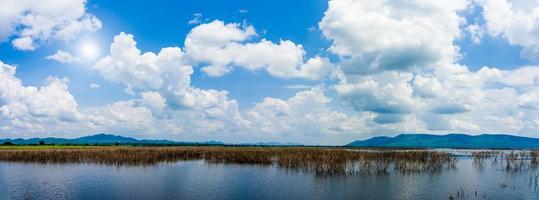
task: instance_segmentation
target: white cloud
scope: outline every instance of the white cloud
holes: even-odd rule
[[[186,63],[182,49],[175,47],[170,47],[164,48],[157,54],[150,52],[143,53],[137,48],[133,35],[122,33],[114,37],[114,41],[111,45],[110,51],[110,55],[105,57],[98,61],[94,68],[107,80],[124,84],[129,92],[135,92],[135,90],[146,91],[159,91],[167,100],[167,105],[174,107],[186,107],[200,109],[207,109],[216,106],[223,106],[228,103],[235,104],[233,101],[228,102],[227,91],[205,90],[195,88],[190,85],[191,81],[191,76],[194,72],[192,66]]]
[[[221,76],[231,71],[234,66],[242,67],[248,70],[253,70],[264,69],[272,76],[283,78],[292,78],[297,77],[311,79],[321,79],[331,71],[332,66],[326,58],[316,57],[309,59],[303,64],[305,52],[302,46],[294,43],[288,40],[280,40],[278,44],[264,39],[257,42],[250,42],[256,34],[254,27],[232,23],[226,24],[220,20],[215,20],[209,23],[202,24],[192,29],[185,41],[185,49],[189,57],[194,61],[200,63],[208,63],[208,65],[203,67],[201,70],[210,76]]]
[[[37,48],[33,41],[33,39],[29,37],[20,37],[22,38],[17,38],[12,41],[12,45],[17,49],[25,51],[31,51],[36,49]]]
[[[452,130],[462,130],[468,132],[473,132],[480,131],[481,129],[479,126],[470,122],[460,120],[456,119],[451,119],[449,122]]]
[[[494,67],[485,67],[473,72],[465,66],[457,63],[459,54],[455,41],[461,37],[461,31],[469,31],[479,42],[484,25],[467,25],[457,13],[467,6],[466,2],[459,1],[445,2],[410,2],[333,0],[319,27],[326,38],[332,40],[330,51],[339,57],[335,63],[322,56],[305,57],[306,53],[301,45],[288,40],[273,42],[259,37],[254,27],[243,24],[227,23],[218,20],[194,27],[185,39],[185,47],[166,47],[157,52],[141,52],[133,35],[122,33],[115,36],[108,55],[99,60],[93,67],[105,80],[122,84],[133,98],[95,107],[79,108],[73,96],[68,92],[66,79],[51,78],[41,87],[24,86],[14,75],[15,67],[3,64],[0,76],[1,112],[0,127],[10,133],[29,130],[33,133],[45,131],[88,133],[105,131],[129,135],[198,139],[261,140],[275,139],[311,143],[342,143],[366,136],[407,132],[426,132],[433,133],[466,132],[470,133],[503,132],[532,136],[539,131],[539,92],[539,66],[527,66],[512,70],[501,70]],[[227,90],[203,89],[192,85],[191,77],[195,72],[193,66],[205,65],[200,70],[211,76],[221,76],[238,67],[248,70],[264,70],[274,77],[320,80],[330,74],[336,79],[323,83],[328,86],[289,85],[285,88],[305,89],[288,98],[267,98],[242,111]],[[72,59],[59,51],[48,58],[67,61]]]
[[[141,93],[143,103],[151,107],[159,109],[162,109],[166,107],[166,100],[157,92],[143,92],[144,93]]]
[[[236,101],[228,98],[228,92],[223,90],[220,91],[211,89],[207,90],[201,89],[191,86],[191,76],[193,73],[193,67],[187,63],[184,52],[179,47],[170,47],[164,48],[158,53],[149,52],[143,53],[136,47],[136,43],[133,36],[129,34],[121,33],[115,37],[110,49],[110,54],[98,61],[94,68],[107,80],[120,83],[124,85],[129,93],[141,93],[143,104],[152,107],[162,109],[166,108],[170,111],[167,115],[172,116],[177,115],[177,110],[182,110],[182,112],[191,112],[198,113],[199,117],[211,118],[220,123],[229,123],[229,126],[242,126],[245,121],[241,116]],[[212,128],[221,128],[225,127],[223,124]]]
[[[247,114],[248,118],[259,130],[267,133],[292,135],[319,135],[350,133],[358,133],[364,125],[364,120],[353,116],[349,116],[344,113],[329,109],[328,104],[332,100],[325,96],[321,87],[314,87],[314,88],[296,93],[294,96],[286,100],[268,97],[261,102],[255,105]]]
[[[539,31],[537,31],[539,28],[539,2],[535,1],[505,0],[476,0],[478,4],[482,7],[484,20],[486,21],[486,29],[491,36],[501,36],[507,39],[510,44],[524,47],[521,53],[522,57],[532,60],[539,60]]]
[[[341,83],[335,86],[336,91],[343,97],[349,100],[350,104],[358,111],[365,111],[383,114],[406,114],[411,112],[417,104],[412,100],[413,89],[409,83],[413,79],[413,75],[409,73],[387,72],[380,74],[371,76],[349,77],[341,81]]]
[[[193,20],[192,18],[189,22],[188,20],[188,24],[198,24],[202,23],[202,16],[204,16],[200,13],[194,13],[193,16]]]
[[[466,8],[467,2],[463,0],[449,1],[433,1],[429,2],[417,0],[403,2],[399,1],[333,0],[329,2],[329,7],[319,25],[320,30],[327,39],[332,41],[330,51],[342,57],[343,70],[348,73],[365,74],[374,73],[387,70],[408,70],[419,67],[428,67],[440,62],[450,62],[458,57],[458,49],[452,42],[461,35],[459,25],[463,19],[456,13]]]
[[[202,24],[192,29],[188,35],[185,41],[185,47],[195,59],[200,59],[209,58],[205,56],[202,48],[207,48],[210,50],[216,51],[219,48],[224,46],[230,42],[237,42],[244,41],[251,37],[256,35],[254,27],[250,26],[245,26],[240,28],[240,24],[234,23],[225,24],[223,21],[215,20],[209,23]]]
[[[192,68],[182,64],[182,60],[178,53],[182,50],[173,48],[161,50],[159,54],[148,52],[141,55],[136,46],[125,45],[135,43],[131,35],[119,34],[111,47],[111,53],[95,66],[100,73],[110,68],[122,71],[106,78],[123,84],[138,95],[132,99],[115,102],[105,105],[80,108],[74,98],[67,89],[67,80],[52,78],[42,87],[23,86],[21,81],[14,76],[15,68],[8,65],[2,65],[0,76],[1,112],[0,123],[7,134],[17,137],[30,137],[41,136],[45,133],[52,133],[56,136],[74,136],[102,132],[110,132],[124,135],[142,137],[175,138],[201,140],[200,138],[214,139],[223,138],[235,138],[245,141],[251,141],[255,138],[271,138],[284,141],[290,135],[295,135],[296,142],[305,135],[314,138],[328,134],[353,136],[364,122],[364,118],[354,117],[328,108],[330,99],[323,94],[323,89],[319,87],[300,92],[286,100],[268,97],[262,102],[243,112],[239,110],[236,101],[229,99],[227,91],[207,90],[197,88],[190,85],[190,77],[192,70],[187,70],[187,85],[181,85],[182,81],[171,81],[178,78],[170,70],[179,71],[183,68]],[[148,84],[153,81],[142,82],[134,76],[126,72],[130,70],[134,73],[147,73],[153,66],[152,78],[161,80],[161,84]],[[300,129],[310,130],[300,134]],[[177,62],[181,64],[170,65]]]
[[[295,76],[308,79],[314,80],[318,80],[322,79],[329,74],[334,68],[333,64],[329,61],[329,59],[317,56],[307,60],[307,62],[306,62],[300,66],[298,71],[297,71]]]
[[[397,133],[407,130],[414,132],[444,133],[453,132],[480,133],[498,133],[502,132],[532,136],[539,128],[533,121],[539,113],[536,105],[539,99],[536,91],[539,87],[533,75],[523,76],[523,79],[516,79],[520,74],[529,73],[538,69],[539,67],[530,67],[513,70],[502,70],[485,67],[476,72],[471,72],[464,66],[453,64],[448,64],[434,69],[414,73],[389,71],[371,75],[346,75],[335,87],[338,94],[344,101],[362,115],[367,114],[375,115],[371,120],[377,124],[369,124],[371,129]],[[408,119],[418,122],[414,128],[410,128]]]
[[[513,86],[539,85],[539,68],[536,66],[524,66],[513,70],[506,71],[502,71],[502,82]]]
[[[383,132],[397,133],[402,132],[429,132],[440,133],[457,132],[480,133],[505,132],[532,136],[539,129],[534,121],[539,113],[532,105],[536,102],[536,95],[533,91],[538,87],[539,77],[535,75],[539,67],[532,66],[511,70],[502,70],[490,67],[484,67],[475,72],[469,70],[466,66],[457,64],[459,53],[455,41],[461,37],[461,28],[471,34],[472,41],[479,43],[486,25],[466,25],[459,13],[469,5],[466,1],[434,2],[411,1],[405,2],[346,0],[332,0],[319,26],[325,37],[332,41],[330,51],[340,56],[340,70],[335,73],[340,83],[333,86],[339,98],[346,105],[354,109],[359,116],[367,116],[367,127],[360,128],[370,133]],[[501,26],[491,27],[487,24],[486,30],[506,30]],[[505,16],[498,20],[512,21],[510,17]],[[504,14],[503,8],[498,14]]]
[[[471,24],[473,25],[469,25],[466,29],[466,31],[468,31],[471,41],[475,44],[480,44],[482,39],[484,35],[484,27],[477,24]]]
[[[177,82],[173,86],[179,88],[176,90],[186,90],[190,83],[190,76],[193,72],[192,66],[183,64],[182,58],[184,54],[180,48],[172,47],[164,48],[157,54],[150,52],[142,54],[140,50],[136,47],[136,43],[132,35],[123,33],[115,36],[110,48],[110,55],[99,60],[94,67],[105,79],[126,85],[128,90],[139,89],[151,89],[156,90],[164,87],[165,82]],[[169,72],[170,76],[163,76]]]
[[[300,84],[297,84],[293,85],[289,85],[285,86],[285,88],[290,89],[299,89],[303,90],[312,88],[314,86]]]
[[[92,83],[88,86],[92,89],[96,89],[102,87],[100,85],[95,83]]]
[[[149,109],[145,107],[137,105],[137,101],[132,100],[126,101],[119,101],[112,104],[96,108],[92,108],[87,111],[88,121],[92,125],[97,128],[98,127],[110,131],[126,132],[131,131],[147,131],[156,128],[156,120]]]
[[[83,116],[78,112],[78,105],[73,96],[69,93],[67,85],[67,79],[61,79],[49,77],[44,86],[38,87],[28,86],[24,86],[20,80],[15,77],[16,68],[12,66],[0,62],[0,97],[1,103],[0,110],[3,118],[9,121],[11,125],[17,127],[17,130],[22,132],[25,131],[33,132],[40,131],[50,131],[46,129],[47,124],[64,124],[74,122],[81,120]]]
[[[56,136],[65,136],[70,137],[101,132],[110,132],[130,136],[145,137],[175,137],[179,134],[190,133],[181,138],[201,138],[207,133],[215,134],[225,130],[230,135],[232,129],[244,126],[247,122],[243,120],[237,106],[236,101],[228,99],[226,91],[204,90],[191,87],[182,99],[182,108],[175,108],[167,104],[169,100],[180,97],[175,96],[174,91],[167,92],[166,88],[175,88],[169,84],[164,90],[141,90],[139,98],[115,102],[102,106],[79,108],[74,96],[68,92],[67,79],[49,78],[42,87],[24,86],[21,81],[15,77],[15,67],[0,62],[0,122],[2,129],[7,131],[5,136],[16,137],[30,137],[43,136],[50,133]],[[165,98],[161,93],[169,95]]]
[[[32,50],[36,49],[41,41],[45,41],[51,39],[68,40],[72,39],[81,33],[95,31],[101,28],[101,21],[94,16],[86,12],[85,8],[86,0],[39,0],[0,0],[0,37],[0,42],[13,38],[12,43],[15,48],[22,50]]]
[[[57,50],[54,54],[47,56],[46,59],[53,60],[55,60],[62,63],[76,63],[81,62],[81,59],[72,55],[69,53],[61,50]]]

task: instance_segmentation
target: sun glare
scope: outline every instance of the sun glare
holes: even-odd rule
[[[91,41],[86,41],[81,44],[79,48],[79,53],[81,57],[88,60],[92,60],[97,59],[100,55],[100,50],[98,46],[95,42]]]

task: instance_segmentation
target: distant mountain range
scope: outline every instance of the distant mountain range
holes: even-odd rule
[[[346,145],[352,147],[382,147],[395,148],[399,147],[406,148],[493,148],[514,149],[539,148],[539,138],[534,138],[524,137],[502,134],[484,134],[475,136],[463,134],[433,135],[429,134],[403,134],[393,137],[388,137],[384,136],[371,138],[366,140],[358,140]]]
[[[430,134],[402,134],[394,137],[387,137],[385,136],[375,137],[365,140],[358,140],[344,146],[351,147],[375,147],[398,148],[490,148],[521,149],[530,148],[539,149],[539,138],[532,138],[501,134],[486,134],[474,136],[470,135],[462,134],[434,135]],[[224,143],[220,141],[186,142],[166,140],[160,140],[138,139],[110,134],[101,133],[99,134],[71,139],[49,137],[45,138],[15,139],[0,139],[0,144],[7,142],[15,144],[38,144],[42,141],[47,144],[51,144],[96,145],[112,145],[116,143],[121,144],[154,145],[222,145],[245,146],[304,146],[303,144],[297,143],[264,142],[250,143]]]
[[[14,144],[37,144],[41,141],[47,144],[75,144],[79,145],[84,144],[95,145],[93,144],[105,145],[116,144],[114,143],[123,144],[131,144],[154,145],[177,145],[184,144],[219,145],[223,145],[224,143],[217,141],[195,142],[179,142],[167,140],[155,140],[141,139],[141,140],[133,138],[109,134],[102,133],[99,134],[71,139],[49,137],[45,138],[15,139],[0,139],[0,143],[10,142]]]
[[[10,142],[14,144],[24,145],[31,144],[38,144],[42,141],[46,144],[63,144],[86,145],[84,144],[93,145],[97,144],[100,145],[111,145],[116,143],[121,144],[129,144],[152,145],[226,145],[222,142],[218,141],[190,142],[180,142],[168,140],[159,140],[137,139],[129,137],[120,136],[111,134],[103,133],[99,134],[71,139],[50,137],[44,138],[37,138],[23,139],[19,138],[15,139],[0,139],[0,145],[6,142]],[[302,146],[302,144],[296,143],[263,142],[258,143],[225,144],[227,145],[261,146]]]
[[[255,143],[240,143],[235,145],[239,145],[254,146],[304,146],[303,144],[299,143],[293,143],[289,142],[285,143],[275,142],[259,142]]]

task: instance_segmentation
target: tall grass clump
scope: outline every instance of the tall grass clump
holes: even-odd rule
[[[487,151],[475,151],[471,152],[471,155],[473,159],[473,165],[478,169],[482,170],[484,167],[484,161],[488,159],[491,159],[493,164],[495,164],[498,162],[500,154],[501,156],[502,154],[498,151],[494,151],[491,150]]]
[[[532,168],[536,169],[539,163],[537,162],[539,162],[538,157],[539,159],[539,150],[533,150],[531,151],[530,152],[530,164]]]

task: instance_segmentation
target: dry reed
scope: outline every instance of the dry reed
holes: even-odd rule
[[[358,151],[336,148],[262,148],[240,147],[104,147],[100,148],[80,149],[36,149],[28,150],[15,149],[0,150],[0,161],[48,163],[91,163],[111,165],[152,165],[161,162],[172,162],[184,160],[204,160],[209,163],[222,163],[268,165],[274,165],[282,168],[324,175],[369,173],[386,173],[391,170],[396,170],[403,173],[416,172],[438,172],[444,169],[454,168],[457,162],[456,158],[447,153],[432,151],[411,151],[413,152],[394,150],[372,151]]]

